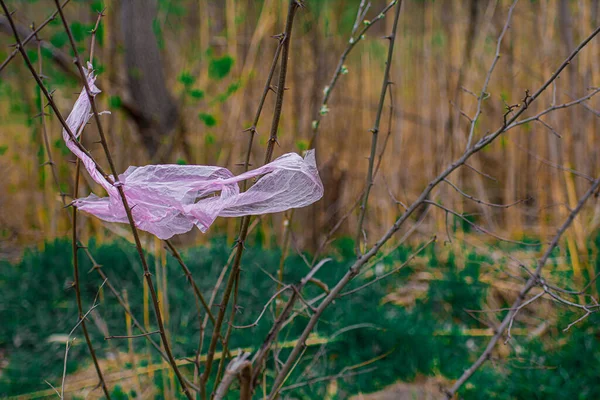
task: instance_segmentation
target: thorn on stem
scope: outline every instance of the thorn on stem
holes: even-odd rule
[[[243,246],[241,247],[245,250],[246,249],[245,245],[245,241],[238,238],[234,243],[234,247]]]

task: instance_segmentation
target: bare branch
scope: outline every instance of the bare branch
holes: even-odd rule
[[[161,333],[159,332],[161,331],[157,330],[156,331],[148,332],[136,335],[128,335],[122,336],[114,335],[105,337],[105,340],[118,339],[123,339],[138,338]]]
[[[498,208],[509,208],[516,205],[530,200],[529,198],[525,199],[518,200],[512,203],[506,204],[498,204],[486,202],[467,194],[447,179],[444,179],[444,182],[448,184],[455,190],[464,197],[477,203],[488,206]]]
[[[600,88],[594,88],[590,93],[576,100],[558,105],[552,105],[548,108],[537,114],[531,117],[527,118],[517,121],[516,120],[507,126],[506,131],[518,126],[534,121],[540,121],[539,118],[545,115],[556,110],[568,108],[577,105],[581,104],[590,99],[594,96],[599,92],[600,92]]]
[[[390,78],[390,73],[393,57],[393,53],[396,37],[396,33],[402,4],[402,0],[396,0],[396,7],[393,25],[391,34],[385,38],[389,40],[388,54],[382,83],[382,87],[374,124],[370,131],[372,134],[371,146],[365,190],[360,209],[360,213],[355,241],[355,250],[357,257],[361,255],[360,245],[363,232],[363,225],[366,213],[370,191],[374,183],[373,174],[381,118],[388,88],[391,83]]]
[[[432,205],[441,209],[445,211],[446,213],[454,215],[470,225],[474,228],[501,241],[509,243],[518,244],[524,246],[539,246],[539,243],[530,243],[508,239],[495,234],[479,225],[472,222],[463,215],[456,212],[436,202],[425,200],[424,203]]]
[[[239,375],[242,369],[246,368],[251,367],[251,363],[247,360],[251,353],[244,353],[240,352],[234,359],[232,359],[226,369],[225,375],[224,376],[216,390],[214,396],[214,400],[219,400],[223,399],[227,392],[235,377]]]
[[[245,329],[254,327],[258,325],[258,323],[268,308],[268,307],[272,302],[274,300],[282,293],[291,288],[291,286],[290,285],[286,285],[272,296],[263,307],[263,308],[257,319],[256,319],[254,323],[247,325],[238,326],[234,325],[233,327],[236,329]]]
[[[466,149],[469,150],[472,144],[476,124],[481,114],[483,101],[490,95],[486,92],[492,75],[496,65],[500,57],[500,50],[503,38],[509,28],[513,12],[517,4],[518,0],[515,0],[509,8],[508,15],[504,26],[498,38],[497,42],[495,55],[491,65],[486,76],[484,84],[478,97],[477,108],[475,116],[471,120],[470,129]]]
[[[598,178],[586,193],[580,199],[577,205],[571,212],[558,231],[540,259],[538,260],[537,267],[533,275],[528,280],[526,284],[521,290],[518,297],[498,328],[495,334],[489,342],[486,348],[474,364],[469,367],[446,393],[447,398],[451,399],[462,386],[489,357],[492,351],[502,335],[514,318],[514,314],[518,311],[526,296],[533,287],[539,284],[541,273],[552,252],[557,246],[564,232],[568,229],[575,218],[579,213],[588,199],[600,188],[600,178]]]
[[[339,294],[340,298],[354,293],[367,287],[389,276],[394,274],[403,268],[409,263],[421,252],[427,247],[436,241],[436,237],[435,236],[432,238],[418,249],[417,251],[410,255],[408,259],[398,267],[397,267],[386,273],[376,278],[371,281],[356,288]]]
[[[377,16],[370,21],[356,34],[356,26],[364,17],[367,10],[363,11],[363,16],[355,21],[355,24],[346,48],[340,57],[336,68],[328,84],[325,88],[322,102],[312,122],[312,134],[308,148],[312,148],[315,146],[320,126],[321,119],[327,114],[326,110],[328,110],[327,106],[332,92],[336,85],[340,76],[348,72],[344,64],[349,54],[355,46],[359,43],[370,28],[385,17],[386,13],[396,4],[397,0],[391,0]],[[360,15],[360,10],[362,5],[362,1],[357,15]]]

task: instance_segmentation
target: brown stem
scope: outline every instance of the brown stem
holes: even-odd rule
[[[77,236],[77,209],[73,206],[72,213],[72,249],[73,261],[74,285],[79,318],[86,342],[97,374],[100,381],[100,385],[107,399],[110,400],[110,394],[102,372],[90,338],[84,316],[81,297],[79,276],[78,251],[79,246]],[[73,198],[77,198],[78,192],[80,169],[80,161],[77,159],[76,167]]]
[[[281,39],[283,47],[282,52],[278,84],[277,89],[276,100],[271,127],[270,136],[265,156],[264,165],[271,161],[275,143],[277,143],[277,133],[283,107],[283,101],[285,88],[287,69],[292,32],[293,21],[297,9],[301,3],[297,0],[290,0],[289,8],[286,21],[285,30]]]
[[[349,54],[371,27],[384,18],[386,13],[394,6],[395,1],[391,1],[377,16],[367,24],[356,34],[356,29],[353,30],[346,48],[340,57],[338,64],[324,93],[322,102],[313,120],[312,129],[312,135],[308,147],[310,149],[315,147],[320,126],[320,122],[324,115],[320,111],[327,105],[332,92],[344,70],[344,64]],[[362,18],[359,7],[359,11],[355,23],[355,28]]]
[[[396,4],[396,9],[392,32],[387,38],[389,41],[389,45],[386,64],[379,101],[374,124],[371,130],[372,134],[371,149],[364,196],[360,208],[360,213],[355,243],[357,257],[361,254],[360,246],[364,221],[366,213],[370,191],[373,184],[373,173],[376,154],[378,137],[381,118],[383,111],[388,87],[391,83],[390,78],[390,71],[393,58],[393,53],[396,37],[397,27],[402,6],[402,1],[398,0]]]
[[[140,334],[134,335],[114,335],[105,337],[105,340],[118,339],[127,339],[138,338],[160,333],[159,331],[151,331],[153,332],[148,332]]]
[[[239,291],[239,286],[240,272],[238,268],[238,274],[235,279],[235,283],[233,291],[234,295],[232,307],[223,345],[223,354],[229,354],[229,340],[235,320],[235,316],[237,312],[238,297]],[[223,356],[225,357],[221,357],[218,368],[217,375],[215,382],[219,383],[221,379],[227,357]]]

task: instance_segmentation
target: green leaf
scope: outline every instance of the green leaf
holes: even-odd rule
[[[111,108],[120,108],[122,104],[122,101],[120,97],[121,96],[115,95],[109,97],[109,104]]]
[[[188,93],[192,98],[197,99],[203,99],[205,94],[204,91],[197,89],[191,89],[193,90],[189,90]]]
[[[217,120],[216,119],[213,115],[204,113],[200,113],[199,116],[200,120],[202,120],[206,126],[211,127],[215,126],[217,124]]]
[[[196,78],[188,72],[184,71],[179,75],[178,80],[182,84],[187,87],[192,85],[196,80]]]
[[[234,63],[234,59],[228,55],[226,55],[220,58],[215,58],[211,60],[208,68],[209,76],[212,79],[220,80],[227,76],[231,70]]]
[[[240,81],[236,81],[228,86],[225,92],[221,93],[216,96],[215,101],[223,103],[242,86],[241,82]]]
[[[8,148],[8,146],[6,145],[1,145],[0,148],[0,156],[4,155],[6,152]]]
[[[214,134],[208,133],[205,137],[205,144],[207,145],[211,145],[216,143],[216,138]]]
[[[301,139],[296,141],[296,146],[299,151],[304,151],[308,150],[309,141]]]
[[[68,40],[68,36],[65,31],[60,31],[56,33],[50,38],[50,40],[51,44],[56,47],[59,48],[63,47],[67,42]]]
[[[57,139],[54,143],[54,147],[60,150],[61,154],[64,156],[71,154],[71,152],[67,147],[63,140],[62,139]]]
[[[73,35],[73,37],[77,42],[82,41],[89,32],[88,31],[84,25],[77,21],[76,21],[72,23],[71,22],[70,28]]]
[[[179,157],[176,161],[176,164],[181,165],[187,165],[187,163],[184,159],[180,158]]]
[[[102,11],[104,9],[103,2],[102,0],[93,0],[90,5],[90,9],[91,13],[95,14]]]

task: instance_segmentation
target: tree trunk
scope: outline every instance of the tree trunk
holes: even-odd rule
[[[166,86],[158,43],[153,30],[153,25],[157,12],[157,5],[155,0],[124,0],[121,6],[122,28],[125,51],[125,65],[128,78],[128,88],[135,110],[130,110],[149,156],[154,158],[162,144],[176,126],[178,114],[177,107]]]

